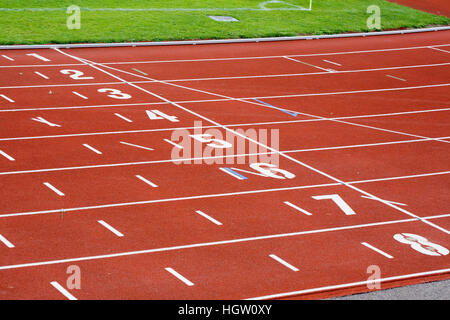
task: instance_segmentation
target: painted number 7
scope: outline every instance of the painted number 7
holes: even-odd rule
[[[331,195],[314,196],[311,198],[314,198],[316,200],[323,200],[328,199],[333,200],[338,207],[347,215],[354,215],[356,214],[353,210],[340,196],[336,194],[333,194]]]

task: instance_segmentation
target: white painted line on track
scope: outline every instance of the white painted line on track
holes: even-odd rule
[[[86,100],[89,98],[75,91],[72,91],[73,94],[77,95],[77,96],[82,98]]]
[[[43,184],[58,195],[60,196],[64,196],[66,195],[51,184],[48,182],[47,182],[43,183]]]
[[[327,72],[336,72],[336,70],[332,69],[328,69],[317,66],[309,63],[298,60],[297,59],[286,56],[283,57],[289,60],[295,61],[295,62],[310,66]]]
[[[199,210],[195,211],[196,213],[209,220],[215,224],[217,225],[221,225],[223,224],[219,221],[215,219],[210,216]]]
[[[164,269],[173,275],[184,283],[188,286],[192,286],[195,284],[193,283],[179,273],[173,269],[171,268],[166,268]]]
[[[83,146],[89,149],[97,154],[101,155],[102,153],[102,152],[96,149],[88,144],[83,144]]]
[[[166,139],[163,140],[170,144],[174,146],[179,149],[183,149],[183,148],[182,146],[177,144],[170,140]]]
[[[118,113],[114,113],[114,115],[126,121],[127,122],[132,123],[133,121],[122,115]]]
[[[394,79],[406,82],[408,80],[405,80],[405,79],[390,75],[386,75],[386,76],[391,78]]]
[[[77,298],[76,298],[63,287],[57,282],[55,281],[50,282],[50,284],[67,298],[67,299],[72,300],[77,300]]]
[[[4,243],[8,248],[14,248],[15,246],[8,240],[2,235],[0,233],[0,241]]]
[[[0,155],[1,155],[7,159],[11,161],[15,161],[15,159],[11,156],[9,155],[5,152],[1,150],[0,151]]]
[[[361,242],[361,244],[374,251],[390,259],[393,259],[394,257],[387,253],[369,244],[365,242]]]
[[[140,175],[136,175],[136,177],[145,183],[155,188],[159,186],[150,181]]]
[[[439,51],[447,53],[450,53],[450,51],[449,51],[442,49],[431,46],[429,47],[428,48]]]
[[[124,235],[116,229],[104,221],[102,220],[98,220],[98,223],[105,227],[106,228],[117,236],[119,237],[123,237]]]
[[[334,65],[341,66],[343,65],[329,60],[323,59],[323,61]]]
[[[38,54],[34,53],[30,53],[25,55],[30,56],[31,56],[43,61],[47,62],[51,61],[51,60],[44,57]]]
[[[34,73],[39,76],[43,78],[48,80],[49,78],[49,77],[39,72],[35,71]]]
[[[384,200],[385,199],[380,199],[381,200],[383,201],[380,202],[386,202],[402,206],[409,206],[406,204],[393,201]],[[370,197],[362,195],[361,197],[372,200],[379,201],[380,200],[375,198]]]
[[[281,264],[295,272],[297,272],[300,270],[279,257],[274,254],[272,254],[268,255],[273,259],[280,263]]]
[[[8,60],[12,61],[16,61],[14,59],[8,56],[4,55],[1,56]]]
[[[154,151],[154,149],[152,148],[142,146],[138,145],[125,142],[121,141],[120,143],[126,145],[141,149],[147,150],[150,151]]]
[[[0,98],[1,96],[3,98],[9,102],[14,103],[15,101],[7,96],[3,94],[0,94]]]
[[[312,215],[311,213],[295,205],[287,201],[284,201],[284,205],[285,204],[295,209],[296,210],[301,212],[307,215]]]

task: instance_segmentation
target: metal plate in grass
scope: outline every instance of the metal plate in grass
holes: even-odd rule
[[[207,16],[216,21],[223,22],[235,22],[239,21],[239,20],[231,16]]]

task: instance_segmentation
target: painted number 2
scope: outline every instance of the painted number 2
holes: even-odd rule
[[[71,78],[77,80],[87,80],[94,79],[94,77],[90,77],[84,76],[84,73],[78,70],[73,70],[65,69],[67,70],[62,70],[59,72],[65,75],[69,75],[70,77]]]
[[[409,244],[411,248],[423,254],[433,256],[443,256],[449,254],[449,250],[442,246],[435,243],[431,242],[426,238],[415,234],[405,233],[394,234],[394,239],[402,243]]]

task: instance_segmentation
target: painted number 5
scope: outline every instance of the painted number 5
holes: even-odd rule
[[[394,239],[402,243],[409,244],[411,248],[423,254],[433,256],[443,256],[449,254],[449,250],[442,246],[435,243],[431,242],[426,238],[415,234],[406,233],[394,234]]]

